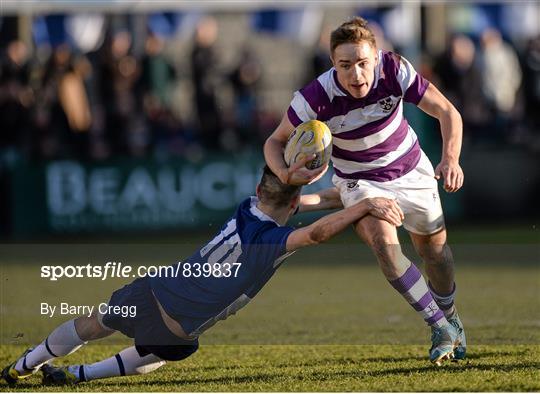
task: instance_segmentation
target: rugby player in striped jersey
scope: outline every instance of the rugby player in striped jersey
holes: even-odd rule
[[[422,317],[432,329],[432,345],[429,352],[431,361],[439,365],[444,359],[465,357],[466,345],[464,329],[454,305],[455,290],[453,257],[447,242],[447,235],[436,180],[443,179],[445,191],[452,193],[462,188],[464,174],[459,164],[462,136],[462,123],[460,114],[435,86],[420,75],[407,60],[398,54],[377,49],[375,37],[363,18],[356,17],[336,28],[331,35],[331,52],[332,68],[295,93],[291,103],[279,126],[266,141],[264,149],[266,162],[282,182],[293,184],[307,184],[321,177],[325,169],[290,171],[283,160],[283,150],[290,133],[302,122],[314,119],[327,123],[333,135],[332,163],[335,173],[333,180],[346,207],[370,197],[396,198],[405,215],[403,225],[410,235],[416,250],[426,265],[427,283],[416,266],[404,256],[399,245],[396,227],[377,218],[368,216],[355,223],[355,231],[372,249],[385,276],[390,283]],[[442,159],[435,169],[421,149],[417,136],[403,115],[403,102],[412,103],[439,121],[443,143]],[[427,296],[428,289],[435,301]]]

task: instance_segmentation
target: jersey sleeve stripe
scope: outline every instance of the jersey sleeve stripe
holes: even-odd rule
[[[413,83],[417,75],[416,71],[410,63],[406,59],[401,57],[399,64],[399,70],[397,75],[397,79],[400,85],[403,92],[405,92]]]
[[[317,115],[311,107],[307,101],[301,93],[296,91],[290,105],[300,120],[303,122],[314,119],[317,119]]]
[[[303,123],[301,119],[298,116],[292,106],[289,106],[287,113],[288,118],[291,123],[294,127],[296,127],[302,123]]]
[[[326,91],[317,78],[299,91],[314,112],[318,120],[320,114],[324,113],[330,109],[330,100]]]
[[[417,105],[420,101],[425,93],[429,85],[429,81],[424,78],[421,75],[417,74],[415,80],[411,85],[406,91],[403,97],[404,101]]]
[[[236,231],[236,219],[231,219],[227,224],[225,229],[223,230],[206,245],[200,250],[200,256],[203,257],[226,237]]]

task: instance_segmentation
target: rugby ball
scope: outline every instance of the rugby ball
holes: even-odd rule
[[[284,155],[284,160],[289,167],[293,164],[307,156],[313,154],[317,155],[314,159],[306,163],[307,169],[315,169],[324,165],[329,162],[332,149],[332,136],[331,132],[325,123],[317,120],[310,120],[299,125],[290,135],[285,148]]]

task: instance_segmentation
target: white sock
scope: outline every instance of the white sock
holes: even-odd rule
[[[91,364],[80,366],[70,366],[68,370],[77,376],[80,381],[86,381],[103,378],[118,376],[125,376],[143,374],[151,372],[164,365],[166,362],[160,358],[152,354],[141,357],[134,346],[123,350],[114,356],[104,360]]]
[[[19,359],[15,367],[18,372],[23,373],[39,367],[46,362],[55,358],[67,355],[72,353],[79,349],[85,342],[81,340],[76,331],[74,320],[70,320],[57,327],[45,340],[29,353],[26,357]]]

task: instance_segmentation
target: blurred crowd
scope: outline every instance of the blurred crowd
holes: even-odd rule
[[[538,110],[540,103],[540,36],[529,40],[520,53],[511,44],[503,39],[501,32],[494,28],[487,28],[482,33],[477,44],[467,35],[457,34],[451,36],[445,52],[433,60],[431,78],[454,104],[462,115],[466,137],[472,144],[494,145],[511,144],[524,146],[540,152],[540,114]]]
[[[20,156],[34,160],[69,158],[100,160],[121,156],[128,157],[190,155],[212,151],[238,151],[262,144],[264,137],[260,132],[260,118],[257,93],[262,75],[261,62],[247,45],[237,56],[238,62],[232,69],[223,69],[215,45],[219,28],[214,18],[206,17],[197,22],[189,55],[193,116],[183,117],[172,98],[181,76],[176,65],[164,52],[168,38],[149,30],[145,32],[144,50],[139,56],[133,52],[133,33],[128,29],[106,29],[103,42],[94,52],[82,53],[67,42],[61,42],[39,48],[30,48],[20,39],[9,40],[2,49],[0,68],[0,121],[2,128],[0,135],[0,151],[5,161],[15,160]],[[218,91],[228,88],[232,93],[230,108],[218,104]]]
[[[209,151],[231,152],[243,149],[258,149],[279,120],[279,113],[266,113],[261,106],[262,63],[252,48],[245,46],[236,56],[236,66],[223,68],[216,46],[219,28],[214,17],[202,17],[194,29],[191,46],[184,56],[189,56],[193,116],[185,117],[176,107],[172,97],[181,77],[178,68],[165,53],[167,38],[148,28],[144,35],[144,50],[137,55],[133,50],[133,36],[130,30],[105,26],[104,40],[97,49],[87,52],[76,51],[68,42],[60,42],[46,48],[31,48],[16,36],[2,42],[0,73],[0,154],[3,162],[23,157],[33,160],[72,158],[102,160],[119,156],[143,157],[150,155],[177,156]],[[443,54],[423,53],[420,71],[439,86],[462,114],[467,139],[471,144],[490,145],[514,144],[540,151],[540,36],[531,39],[518,49],[496,29],[489,27],[477,39],[461,34],[452,35]],[[329,28],[325,27],[307,65],[305,81],[331,67],[328,51]],[[225,87],[231,92],[231,99],[226,106],[218,96]],[[377,28],[379,46],[392,50],[392,43],[385,40]]]

